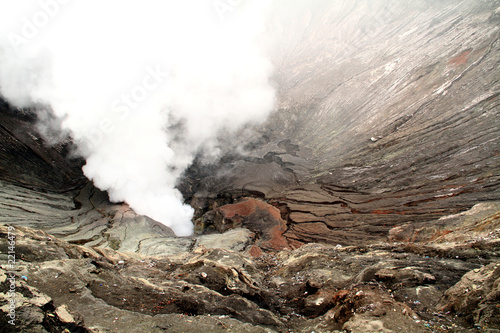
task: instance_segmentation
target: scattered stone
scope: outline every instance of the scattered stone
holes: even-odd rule
[[[378,332],[381,333],[394,333],[396,332],[385,327],[383,322],[379,320],[374,320],[366,317],[362,315],[354,315],[353,318],[344,324],[343,329],[349,331],[347,332],[356,333]]]
[[[66,324],[74,322],[75,320],[71,314],[70,314],[66,305],[63,305],[56,308],[55,313],[57,315],[61,322]]]
[[[226,249],[208,249],[200,245],[192,251],[169,256],[136,258],[108,249],[96,248],[95,252],[82,250],[82,246],[68,243],[52,236],[50,256],[42,252],[31,252],[29,262],[20,261],[29,279],[19,286],[19,300],[23,304],[30,322],[38,322],[42,316],[53,318],[53,326],[62,327],[65,322],[82,328],[82,318],[93,323],[93,329],[116,326],[125,331],[131,327],[140,327],[144,331],[150,331],[154,321],[146,320],[144,316],[152,316],[158,320],[163,315],[188,314],[203,321],[212,316],[229,316],[235,326],[247,325],[257,332],[259,325],[265,325],[278,332],[286,325],[299,331],[335,332],[343,327],[352,331],[375,328],[388,332],[395,331],[398,324],[410,333],[421,332],[426,321],[418,319],[436,311],[436,300],[468,271],[467,282],[458,292],[447,292],[446,300],[453,303],[452,313],[440,317],[444,324],[450,325],[454,311],[473,313],[478,323],[493,328],[498,326],[494,320],[496,314],[494,284],[497,267],[491,265],[480,268],[464,261],[453,259],[430,260],[413,253],[401,254],[401,246],[384,244],[357,247],[308,244],[294,250],[286,250],[272,254],[263,252],[258,256],[247,255],[251,250],[237,252]],[[33,229],[19,227],[19,247],[29,244],[35,250],[46,240]],[[5,226],[0,226],[0,243],[5,242]],[[457,302],[451,297],[456,294],[471,300]],[[116,320],[103,317],[101,313],[116,313]],[[474,294],[471,290],[483,290],[483,294]],[[477,282],[470,284],[471,273]],[[1,311],[9,311],[3,305]],[[284,313],[294,314],[287,318]]]

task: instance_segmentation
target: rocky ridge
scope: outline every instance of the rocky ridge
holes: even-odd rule
[[[404,329],[410,332],[442,332],[497,331],[500,327],[499,317],[500,243],[498,211],[499,203],[476,206],[465,214],[444,219],[443,227],[482,230],[484,236],[473,242],[461,232],[437,233],[441,241],[431,242],[416,229],[404,232],[405,237],[422,239],[409,241],[401,239],[401,227],[394,231],[390,242],[357,246],[309,244],[296,249],[253,251],[256,241],[251,241],[245,246],[231,246],[234,250],[211,247],[199,239],[197,245],[189,249],[180,248],[176,254],[146,255],[136,252],[118,252],[106,246],[83,246],[62,240],[43,231],[19,226],[15,227],[17,263],[13,271],[3,264],[0,278],[4,283],[11,273],[15,275],[18,327],[26,332],[59,331],[100,332],[122,331],[133,332],[162,332],[195,331],[201,326],[210,332],[331,332],[343,330],[351,332],[392,332]],[[228,243],[233,231],[212,235],[214,244]],[[0,307],[4,313],[2,326],[6,328],[7,294],[3,289]],[[7,226],[0,228],[0,247],[7,248]]]

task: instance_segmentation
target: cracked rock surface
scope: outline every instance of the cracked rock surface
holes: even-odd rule
[[[61,331],[68,327],[78,328],[85,332],[125,331],[130,332],[162,332],[195,331],[201,326],[212,332],[331,332],[345,330],[352,332],[401,331],[416,332],[437,331],[468,332],[475,327],[498,329],[499,279],[499,253],[472,246],[465,248],[456,242],[445,251],[439,246],[420,243],[396,242],[344,247],[311,243],[294,250],[289,249],[250,256],[247,250],[233,250],[198,246],[182,252],[157,256],[118,252],[110,248],[72,244],[40,230],[19,226],[15,228],[17,265],[13,271],[5,263],[0,272],[3,290],[0,294],[0,308],[3,312],[1,325],[7,328],[8,297],[6,280],[14,275],[17,306],[17,329],[27,332]],[[0,247],[7,248],[8,227],[0,226]],[[500,241],[498,237],[489,239],[495,245]]]
[[[50,146],[39,134],[34,110],[15,110],[0,100],[0,330],[8,332],[472,332],[500,332],[500,230],[500,119],[499,114],[500,0],[336,1],[309,1],[294,18],[277,17],[270,28],[278,44],[271,58],[276,70],[273,79],[277,88],[277,109],[262,126],[244,129],[236,138],[226,138],[238,148],[210,166],[197,160],[177,185],[195,211],[195,236],[177,238],[170,229],[147,217],[136,214],[124,203],[110,203],[107,194],[94,187],[82,174],[83,161],[72,157],[71,140]],[[8,225],[16,230],[16,268],[8,264]],[[7,322],[12,289],[16,300],[16,328]]]
[[[498,1],[398,1],[334,1],[304,5],[302,13],[286,26],[277,27],[280,50],[273,59],[277,71],[274,79],[278,88],[278,108],[264,125],[250,135],[240,135],[247,151],[242,156],[228,155],[215,167],[193,166],[181,188],[188,197],[212,199],[221,194],[245,190],[265,197],[286,213],[287,229],[284,237],[297,245],[312,242],[324,242],[348,245],[383,240],[393,226],[408,223],[426,225],[442,216],[460,213],[480,202],[500,199],[499,111],[500,5]],[[317,5],[322,10],[309,10]]]

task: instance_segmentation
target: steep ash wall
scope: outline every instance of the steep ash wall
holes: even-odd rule
[[[198,186],[186,186],[186,193],[198,192],[194,197],[241,189],[263,193],[283,209],[289,218],[289,236],[300,241],[348,242],[385,237],[389,226],[406,222],[431,221],[444,214],[462,211],[481,201],[500,199],[500,161],[499,74],[500,46],[499,38],[500,9],[498,1],[428,2],[372,1],[350,2],[335,1],[330,3],[314,2],[320,9],[306,6],[292,18],[284,17],[276,23],[276,84],[279,89],[279,108],[260,131],[254,144],[247,144],[248,154],[244,156],[227,156],[220,167],[210,169],[205,173],[198,167],[191,169]],[[213,176],[215,170],[223,170],[218,178]]]

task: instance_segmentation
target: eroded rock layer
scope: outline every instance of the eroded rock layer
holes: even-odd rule
[[[276,58],[276,83],[279,88],[279,108],[251,142],[244,136],[248,151],[245,156],[226,156],[218,169],[194,166],[190,175],[196,181],[186,183],[182,190],[188,195],[214,197],[224,191],[231,193],[242,189],[259,193],[269,199],[287,215],[288,229],[285,235],[291,241],[303,243],[314,241],[353,244],[383,239],[391,227],[403,223],[433,221],[441,216],[466,210],[478,202],[500,199],[500,126],[499,109],[500,11],[499,2],[463,1],[459,3],[452,1],[423,1],[401,2],[402,1],[320,2],[306,6],[287,29],[281,27]],[[322,10],[311,10],[316,4]]]
[[[62,141],[52,144],[43,139],[37,126],[37,117],[34,110],[16,110],[0,99],[0,181],[5,181],[42,191],[63,192],[82,186],[86,181],[81,170],[83,163],[82,159],[76,157],[72,158],[71,144],[69,140]]]
[[[107,194],[96,188],[81,175],[82,160],[72,158],[70,140],[50,146],[40,135],[33,110],[14,110],[4,103],[0,104],[0,285],[0,327],[6,331],[41,332],[336,332],[499,332],[500,182],[499,59],[500,1],[362,1],[309,1],[296,16],[278,16],[269,29],[277,37],[272,58],[276,68],[275,81],[278,92],[278,108],[261,128],[242,131],[237,139],[229,138],[242,154],[228,153],[214,166],[195,162],[178,186],[195,210],[195,236],[178,238],[168,228],[147,217],[135,214],[125,203],[110,203]],[[8,266],[9,225],[15,236],[16,266]],[[12,285],[16,299],[16,328],[7,323]]]

